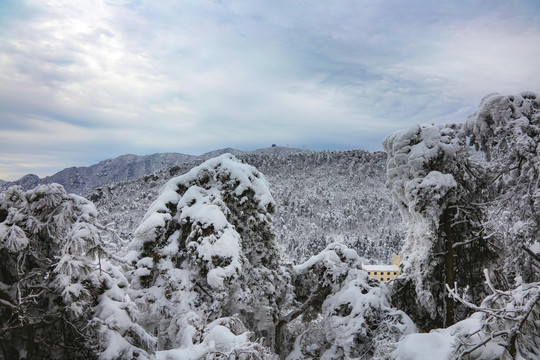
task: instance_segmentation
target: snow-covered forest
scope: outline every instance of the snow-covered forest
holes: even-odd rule
[[[287,162],[260,154],[238,155],[224,154],[197,164],[189,163],[153,173],[138,180],[106,185],[83,196],[67,193],[60,184],[42,184],[28,190],[13,185],[0,196],[0,358],[11,359],[417,359],[512,359],[531,360],[540,358],[540,97],[532,92],[512,96],[488,95],[465,121],[444,125],[420,125],[390,134],[383,143],[386,154],[361,152],[291,154]],[[387,283],[368,277],[361,267],[366,261],[387,262],[393,250],[402,255],[401,274]],[[386,166],[386,189],[381,188],[383,171]],[[396,218],[400,212],[404,227]]]
[[[318,152],[270,153],[263,151],[235,155],[238,159],[255,167],[265,175],[277,206],[273,221],[276,240],[285,258],[292,261],[303,261],[318,253],[331,243],[341,242],[356,250],[368,262],[389,262],[393,253],[397,253],[402,245],[405,231],[398,210],[385,186],[386,176],[386,153],[371,153],[360,150],[339,152]],[[119,182],[101,187],[85,195],[98,207],[98,217],[101,223],[110,224],[123,239],[130,240],[151,203],[156,199],[163,184],[173,176],[183,174],[204,161],[182,163],[135,180]]]

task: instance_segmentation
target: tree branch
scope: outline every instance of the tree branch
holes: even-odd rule
[[[536,254],[528,248],[526,246],[522,245],[522,247],[536,262],[540,263],[540,256]]]

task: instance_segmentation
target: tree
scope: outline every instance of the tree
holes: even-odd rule
[[[484,205],[488,216],[484,225],[493,241],[504,255],[499,263],[493,267],[497,272],[497,282],[504,288],[513,287],[514,278],[518,277],[525,282],[540,281],[539,273],[534,269],[531,257],[526,254],[524,249],[529,248],[540,235],[540,96],[531,92],[524,92],[518,95],[503,96],[496,94],[491,94],[483,99],[478,109],[467,120],[462,129],[460,136],[464,139],[468,138],[470,145],[483,152],[485,159],[484,165],[493,194],[489,202]]]
[[[4,358],[54,359],[112,359],[127,358],[152,359],[155,340],[136,324],[137,310],[125,293],[128,285],[119,268],[107,260],[105,246],[101,239],[100,225],[95,220],[97,212],[92,203],[79,196],[66,194],[62,186],[53,184],[40,186],[25,192],[19,187],[12,187],[0,196],[0,293],[1,349]]]
[[[418,126],[389,135],[384,141],[384,147],[388,154],[387,173],[387,185],[399,207],[408,228],[407,238],[403,250],[402,275],[394,287],[394,304],[406,312],[425,330],[453,324],[455,320],[465,317],[464,309],[454,309],[454,300],[448,297],[445,284],[452,289],[455,285],[468,288],[468,296],[478,302],[484,297],[481,269],[495,257],[495,253],[484,234],[483,221],[485,215],[482,207],[475,205],[489,199],[489,189],[483,167],[474,158],[459,135],[460,125],[442,126]]]
[[[416,327],[407,315],[403,312],[392,308],[389,301],[389,289],[381,282],[368,276],[362,269],[360,258],[356,252],[339,243],[333,243],[320,253],[314,256],[304,263],[294,267],[295,298],[299,305],[282,319],[280,325],[289,327],[282,330],[282,337],[295,341],[287,360],[312,358],[329,359],[360,359],[383,358],[393,350],[397,342],[405,335],[416,331]]]
[[[163,187],[159,197],[148,211],[142,223],[137,230],[126,259],[135,266],[130,275],[134,290],[131,296],[148,315],[142,319],[145,327],[158,337],[158,348],[171,349],[183,346],[192,346],[204,342],[204,329],[210,322],[237,314],[237,319],[258,338],[264,338],[271,348],[274,344],[274,327],[279,314],[279,307],[288,301],[288,274],[282,267],[272,228],[272,215],[275,210],[275,204],[264,176],[253,167],[239,162],[233,155],[225,154],[199,165],[184,175],[172,179]]]
[[[495,347],[502,357],[507,355],[514,360],[519,353],[520,358],[527,359],[540,357],[540,336],[536,322],[540,315],[540,283],[523,283],[508,291],[502,291],[494,287],[486,269],[485,274],[487,283],[492,293],[478,306],[471,303],[462,298],[455,290],[450,290],[451,297],[477,312],[471,318],[477,320],[480,324],[476,328],[458,332],[460,340],[454,351],[461,359],[468,355],[477,356],[483,352],[489,342],[493,342],[491,348]]]
[[[494,286],[489,275],[489,271],[484,270],[486,283],[491,293],[478,306],[466,300],[454,289],[448,289],[450,294],[454,299],[475,312],[469,317],[446,329],[438,329],[426,334],[415,334],[405,337],[398,345],[396,350],[392,355],[393,360],[404,360],[424,357],[427,351],[431,351],[429,357],[461,360],[478,359],[537,359],[540,355],[540,335],[537,322],[540,315],[540,283],[522,283],[510,290],[502,291]],[[438,344],[430,349],[426,349],[425,344]]]

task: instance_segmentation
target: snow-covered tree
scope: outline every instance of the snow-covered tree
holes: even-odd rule
[[[469,317],[446,329],[438,329],[426,334],[414,334],[404,338],[398,345],[392,356],[392,360],[401,360],[431,358],[468,360],[473,359],[485,359],[496,360],[513,359],[524,360],[540,358],[540,333],[538,329],[538,320],[540,316],[540,283],[521,283],[514,289],[503,291],[495,288],[490,279],[489,272],[485,270],[486,283],[492,292],[478,305],[471,303],[458,294],[455,289],[449,289],[450,294],[454,299],[476,312]]]
[[[382,359],[394,349],[397,342],[405,335],[416,331],[415,325],[404,312],[392,308],[389,299],[390,292],[386,286],[377,280],[369,277],[361,268],[360,258],[356,252],[339,243],[329,244],[326,249],[306,262],[294,267],[294,278],[296,301],[300,304],[282,319],[281,325],[288,327],[282,330],[282,346],[287,345],[285,339],[295,340],[292,351],[286,359]],[[302,319],[293,322],[297,318]]]
[[[264,176],[253,167],[239,162],[233,155],[225,154],[199,165],[184,175],[172,179],[162,189],[160,195],[148,211],[131,244],[126,259],[134,265],[131,277],[134,290],[132,294],[135,300],[147,315],[142,319],[145,327],[157,336],[159,349],[170,349],[203,343],[207,324],[222,318],[235,316],[258,338],[265,338],[268,346],[272,347],[274,340],[274,327],[279,314],[279,305],[287,302],[289,280],[287,273],[281,266],[280,256],[276,247],[272,226],[272,215],[275,210],[275,204]]]
[[[440,293],[440,287],[432,280],[439,252],[429,251],[438,228],[444,239],[466,236],[441,253],[446,257],[453,249],[457,289],[446,280],[446,293],[464,309],[476,311],[473,315],[446,329],[437,329],[428,334],[411,335],[403,340],[394,354],[395,359],[419,358],[421,353],[430,353],[432,357],[455,359],[530,359],[539,357],[538,321],[540,301],[540,245],[537,240],[540,232],[540,100],[535,93],[526,92],[511,96],[490,95],[483,99],[477,111],[462,125],[419,127],[412,131],[392,134],[385,141],[385,147],[389,153],[388,170],[389,178],[388,185],[401,206],[403,216],[408,222],[409,232],[404,250],[404,276],[399,279],[394,298],[399,305],[411,305],[407,298],[425,301],[435,292]],[[484,287],[490,295],[479,301],[480,285],[476,296],[462,293],[471,288],[462,283],[463,274],[475,272],[475,280],[484,268],[485,282]],[[475,261],[470,268],[460,260],[468,255],[472,260],[482,255],[486,261]],[[448,209],[455,209],[459,212],[451,216],[450,229],[446,231],[447,218],[443,215]],[[455,251],[464,245],[471,245],[468,254]],[[421,193],[425,183],[432,188],[428,195]],[[424,218],[432,218],[431,226],[421,226]],[[422,207],[418,199],[423,199],[432,205]],[[424,325],[417,313],[411,312],[420,325]],[[429,141],[433,136],[426,136],[427,132],[436,133],[435,141]],[[428,181],[433,175],[425,169],[441,172]],[[426,329],[443,325],[434,322]],[[459,213],[467,214],[465,218],[458,218]],[[429,313],[429,308],[424,307],[421,311]],[[440,344],[431,348],[425,344]],[[407,281],[416,287],[407,287]],[[422,171],[410,171],[416,167]]]
[[[252,334],[236,316],[220,318],[207,324],[199,330],[199,339],[191,346],[176,349],[164,350],[159,352],[158,358],[170,360],[230,359],[247,360],[277,360],[280,358],[270,350],[271,349],[264,345],[261,340],[255,341],[251,340]]]
[[[459,287],[467,287],[469,297],[479,302],[484,296],[481,269],[496,256],[483,233],[484,209],[477,204],[485,201],[490,196],[484,169],[471,155],[462,138],[458,136],[459,126],[417,126],[407,130],[395,132],[385,139],[384,146],[388,154],[387,185],[399,207],[409,230],[403,251],[402,275],[394,286],[394,303],[409,314],[422,328],[429,329],[452,324],[456,318],[463,318],[466,314],[456,314],[453,300],[447,296],[445,284],[452,288],[456,282]]]
[[[498,281],[505,287],[511,286],[516,275],[526,282],[540,281],[539,272],[532,267],[531,257],[526,255],[525,250],[540,237],[540,96],[531,92],[525,92],[518,95],[504,96],[493,94],[484,98],[476,112],[468,118],[461,132],[462,137],[468,137],[470,144],[483,152],[485,156],[485,166],[493,194],[490,203],[485,204],[489,216],[485,224],[491,237],[504,254],[498,267]],[[507,282],[500,279],[506,276]]]
[[[7,359],[23,358],[34,359],[115,359],[126,358],[151,359],[156,341],[135,322],[138,311],[127,295],[128,284],[118,267],[109,262],[105,255],[106,250],[100,236],[100,226],[96,221],[97,211],[91,202],[79,196],[67,194],[59,184],[40,185],[24,193],[19,187],[12,187],[0,196],[0,321],[2,325],[0,332],[1,343],[0,354]]]

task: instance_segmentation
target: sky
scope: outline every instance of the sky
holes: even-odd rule
[[[0,0],[0,180],[15,180],[28,173],[46,176],[71,166],[86,166],[127,153],[142,155],[160,152],[177,152],[195,155],[225,147],[249,150],[276,145],[322,150],[362,149],[372,151],[382,150],[382,140],[391,132],[417,124],[461,122],[474,111],[484,96],[494,92],[507,95],[528,91],[540,92],[540,0],[439,1],[391,0],[274,0],[270,1],[202,0]]]

